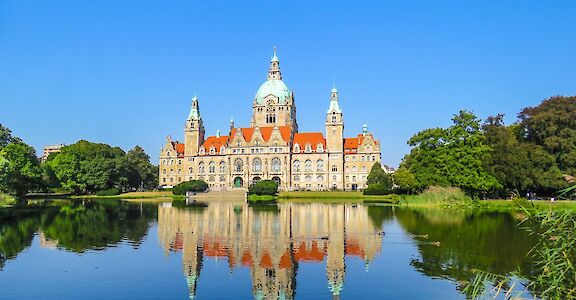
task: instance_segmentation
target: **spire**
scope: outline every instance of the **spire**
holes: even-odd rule
[[[362,135],[365,136],[366,136],[367,132],[368,132],[367,129],[367,125],[365,124],[363,124],[362,129]]]
[[[335,80],[333,77],[333,86],[331,92],[332,93],[338,93],[335,82]]]
[[[330,105],[328,111],[328,113],[336,112],[337,113],[341,113],[341,110],[339,106],[338,96],[338,92],[334,83],[332,90],[331,89]]]
[[[217,130],[216,137],[219,138],[221,137],[221,133],[220,130]]]
[[[269,80],[282,80],[282,76],[280,71],[279,62],[276,52],[276,47],[274,47],[273,57],[271,59],[270,66],[267,78]]]
[[[192,104],[191,109],[189,115],[187,119],[190,120],[198,120],[201,118],[200,114],[198,98],[195,94],[192,100]]]

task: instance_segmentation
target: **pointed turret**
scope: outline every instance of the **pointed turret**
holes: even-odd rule
[[[362,135],[365,136],[366,136],[367,132],[368,132],[367,127],[367,125],[365,124],[363,124],[362,131]]]
[[[333,85],[333,87],[331,91],[330,105],[327,113],[329,114],[333,112],[339,113],[341,114],[342,112],[339,106],[338,90],[337,90],[335,85]]]
[[[187,120],[198,120],[201,118],[200,113],[199,106],[198,97],[195,95],[192,100],[192,104],[191,107]]]
[[[192,100],[191,109],[185,124],[185,155],[188,156],[192,155],[196,155],[200,146],[204,142],[204,138],[205,132],[200,112],[199,105],[199,98],[195,95]]]
[[[282,80],[282,77],[279,65],[279,61],[276,52],[276,47],[274,47],[273,57],[271,59],[270,66],[267,78],[269,80]]]

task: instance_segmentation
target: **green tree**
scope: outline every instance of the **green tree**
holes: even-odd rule
[[[525,108],[519,115],[521,130],[525,139],[529,142],[541,146],[554,157],[562,173],[572,175],[576,174],[576,96],[567,97],[561,96],[556,96],[545,100],[539,106]]]
[[[41,187],[41,177],[42,171],[35,153],[35,149],[21,142],[17,142],[8,144],[0,150],[0,166],[1,170],[0,177],[0,191],[16,194],[18,196],[22,196],[30,191]]]
[[[127,160],[130,171],[128,181],[130,187],[137,188],[143,187],[148,189],[158,187],[158,172],[156,167],[150,163],[150,158],[140,146],[136,146],[129,151],[126,155]]]
[[[418,192],[419,185],[414,174],[412,174],[408,168],[404,164],[394,172],[393,176],[395,184],[399,186],[399,191],[403,193],[411,193]]]
[[[192,181],[183,182],[173,187],[172,191],[174,195],[185,195],[187,191],[198,192],[203,192],[207,190],[208,189],[208,185],[205,181],[199,180],[190,180]]]
[[[18,138],[13,136],[11,130],[5,127],[1,124],[0,125],[0,149],[6,146],[11,143],[15,143],[20,142],[22,141]]]
[[[370,172],[367,178],[367,183],[368,185],[375,184],[381,184],[388,188],[389,189],[391,189],[393,184],[392,180],[392,176],[384,172],[380,163],[376,162],[372,167]]]
[[[418,188],[422,189],[431,186],[451,186],[458,187],[470,194],[477,194],[502,187],[496,178],[484,170],[482,163],[484,157],[491,149],[483,143],[483,135],[480,129],[479,119],[472,113],[468,111],[461,111],[452,118],[454,124],[448,128],[435,128],[423,130],[415,135],[408,141],[409,145],[414,147],[401,163],[401,167],[406,169],[415,176]]]
[[[510,126],[505,126],[503,120],[503,115],[498,115],[493,117],[488,118],[482,127],[484,132],[485,144],[491,148],[490,155],[486,155],[483,160],[484,168],[498,180],[507,191],[519,191],[523,196],[525,192],[537,192],[543,194],[551,194],[567,185],[562,178],[562,173],[557,164],[553,155],[546,151],[544,147],[533,142],[523,139],[519,134],[522,130],[519,124],[515,124]]]
[[[128,186],[128,178],[130,171],[129,165],[124,151],[117,147],[112,147],[105,144],[92,143],[87,141],[80,141],[72,145],[68,146],[62,148],[60,153],[52,157],[47,163],[60,183],[63,188],[76,193],[90,193],[101,190],[105,190],[116,187],[125,190]]]

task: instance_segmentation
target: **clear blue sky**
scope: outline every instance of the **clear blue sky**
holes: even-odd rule
[[[383,162],[396,167],[409,149],[405,140],[424,128],[449,125],[451,116],[461,109],[471,109],[483,119],[491,114],[506,113],[508,122],[513,122],[521,108],[535,105],[551,95],[576,95],[576,1],[357,1],[348,1],[348,6],[335,1],[238,1],[46,1],[0,0],[0,122],[38,150],[47,144],[64,143],[70,144],[82,139],[119,146],[127,150],[138,144],[146,149],[154,163],[167,134],[180,139],[192,96],[198,94],[207,134],[214,135],[217,129],[228,130],[230,117],[234,117],[237,126],[249,126],[253,97],[258,87],[265,80],[273,45],[277,46],[284,80],[296,95],[300,131],[322,131],[333,77],[339,90],[347,137],[359,133],[364,122],[381,141]]]

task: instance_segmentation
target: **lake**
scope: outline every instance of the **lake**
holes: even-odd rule
[[[13,216],[0,219],[0,299],[195,299],[331,299],[465,299],[461,291],[476,269],[503,275],[518,269],[528,274],[533,268],[526,254],[536,242],[518,225],[520,217],[513,213],[343,204],[280,204],[273,206],[250,207],[246,204],[220,201],[187,205],[181,202],[167,203],[143,203],[119,201],[78,201],[64,200],[37,204],[25,209],[14,210]]]

